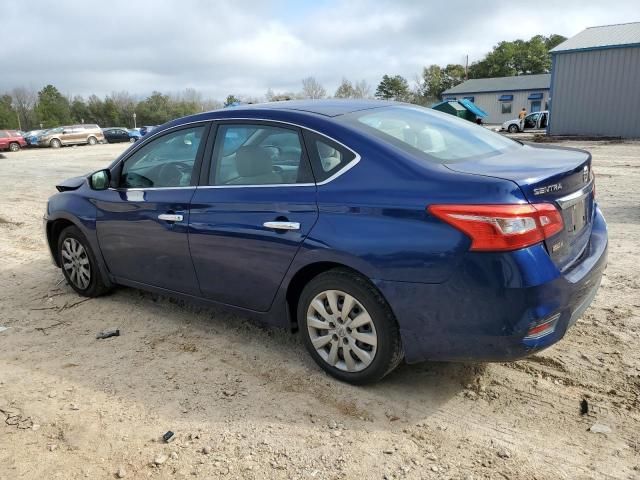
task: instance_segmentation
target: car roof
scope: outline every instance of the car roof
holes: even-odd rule
[[[252,104],[240,105],[223,109],[227,111],[238,111],[259,109],[262,110],[290,110],[299,111],[321,115],[329,117],[334,117],[357,111],[383,107],[397,104],[396,102],[376,100],[331,99],[329,100],[297,100]]]

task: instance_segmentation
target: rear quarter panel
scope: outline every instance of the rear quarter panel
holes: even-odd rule
[[[440,203],[517,203],[525,201],[517,185],[509,181],[455,173],[436,163],[428,164],[413,158],[391,146],[374,142],[370,139],[362,138],[349,143],[361,156],[360,163],[333,181],[318,187],[319,218],[299,255],[308,260],[325,256],[353,257],[352,263],[361,265],[362,272],[370,278],[406,282],[438,283],[448,280],[464,253],[468,251],[470,241],[464,234],[427,213],[428,205]]]

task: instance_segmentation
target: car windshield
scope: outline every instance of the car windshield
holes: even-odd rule
[[[440,163],[477,157],[493,156],[508,150],[520,148],[521,144],[468,121],[420,107],[398,106],[356,112],[346,115],[341,119],[357,129],[366,132],[421,158]]]

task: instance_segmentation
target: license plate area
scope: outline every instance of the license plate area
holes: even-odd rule
[[[566,232],[571,236],[578,234],[586,225],[588,216],[587,205],[587,198],[586,196],[575,203],[563,209],[563,214]]]

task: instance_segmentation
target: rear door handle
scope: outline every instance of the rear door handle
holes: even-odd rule
[[[157,219],[169,222],[181,222],[183,219],[183,215],[179,214],[160,214]]]
[[[279,230],[300,230],[300,222],[276,221],[263,222],[263,226],[270,229]]]

